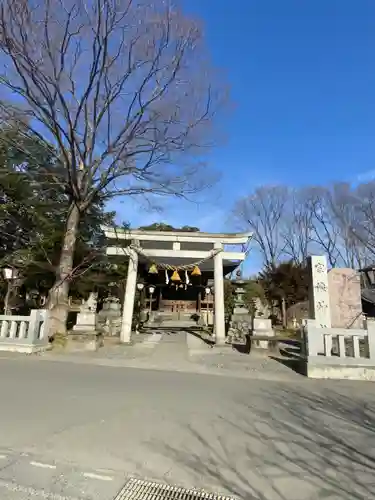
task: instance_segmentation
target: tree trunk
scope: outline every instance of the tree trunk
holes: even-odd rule
[[[282,322],[283,328],[286,329],[287,327],[287,318],[286,305],[286,301],[284,297],[283,297],[281,301]]]
[[[49,292],[49,309],[51,315],[48,324],[48,335],[52,336],[57,333],[62,334],[66,334],[66,326],[68,314],[68,305],[69,285],[72,274],[75,249],[78,233],[78,229],[80,218],[80,213],[77,206],[74,202],[70,208],[66,224],[66,228],[63,241],[59,264],[56,274],[56,280],[54,285]]]
[[[11,293],[11,284],[8,280],[7,283],[7,290],[4,301],[4,315],[11,315],[11,310],[9,306],[10,299]]]

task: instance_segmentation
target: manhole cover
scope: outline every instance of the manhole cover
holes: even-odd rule
[[[188,489],[137,479],[130,479],[119,493],[114,500],[233,500],[235,499],[225,496],[217,495],[192,489]]]

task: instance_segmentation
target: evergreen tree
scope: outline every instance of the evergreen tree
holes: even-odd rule
[[[56,267],[59,262],[65,230],[66,212],[69,206],[69,194],[65,192],[64,183],[60,181],[63,174],[52,146],[40,140],[38,136],[31,134],[28,130],[17,125],[0,128],[0,267],[13,266],[17,268],[22,278],[23,291],[37,291],[39,295],[46,295],[55,282]],[[114,225],[115,212],[105,212],[104,203],[99,201],[92,204],[81,219],[79,226],[79,234],[74,257],[74,271],[68,278],[71,285],[72,295],[81,296],[93,289],[101,289],[107,286],[110,281],[121,281],[126,275],[126,266],[121,265],[116,269],[108,260],[105,254],[105,238],[100,225]],[[4,282],[1,283],[0,295],[4,296]]]

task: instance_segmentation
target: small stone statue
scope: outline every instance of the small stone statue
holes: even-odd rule
[[[80,311],[81,313],[88,312],[92,312],[96,313],[97,307],[97,302],[98,294],[93,292],[90,292],[90,294],[87,300],[82,300],[82,303],[80,307]]]
[[[250,331],[250,324],[246,321],[240,321],[231,321],[230,328],[228,332],[227,343],[234,344],[245,344],[247,335],[249,335]]]

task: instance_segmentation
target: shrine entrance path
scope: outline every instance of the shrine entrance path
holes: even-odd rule
[[[262,351],[253,351],[249,354],[243,354],[236,351],[229,346],[223,347],[212,347],[203,341],[196,332],[185,330],[170,330],[160,329],[148,334],[135,336],[134,344],[130,346],[109,342],[96,352],[58,353],[53,351],[32,357],[36,361],[54,361],[96,365],[123,368],[136,368],[148,370],[169,371],[254,379],[284,381],[294,381],[305,380],[302,376],[293,371],[282,362],[272,358]],[[0,353],[0,359],[24,358],[24,355],[16,355],[5,353]]]
[[[235,350],[231,346],[213,347],[200,338],[199,333],[184,329],[178,330],[156,330],[153,337],[157,339],[154,344],[154,348],[147,357],[143,357],[134,367],[159,370],[216,375],[273,380],[283,380],[288,381],[304,378],[282,363],[268,356],[267,353],[254,351],[249,354],[243,354]]]
[[[162,369],[172,370],[189,369],[189,354],[187,342],[187,333],[183,330],[165,331],[160,332],[160,340],[146,362],[151,366]]]

